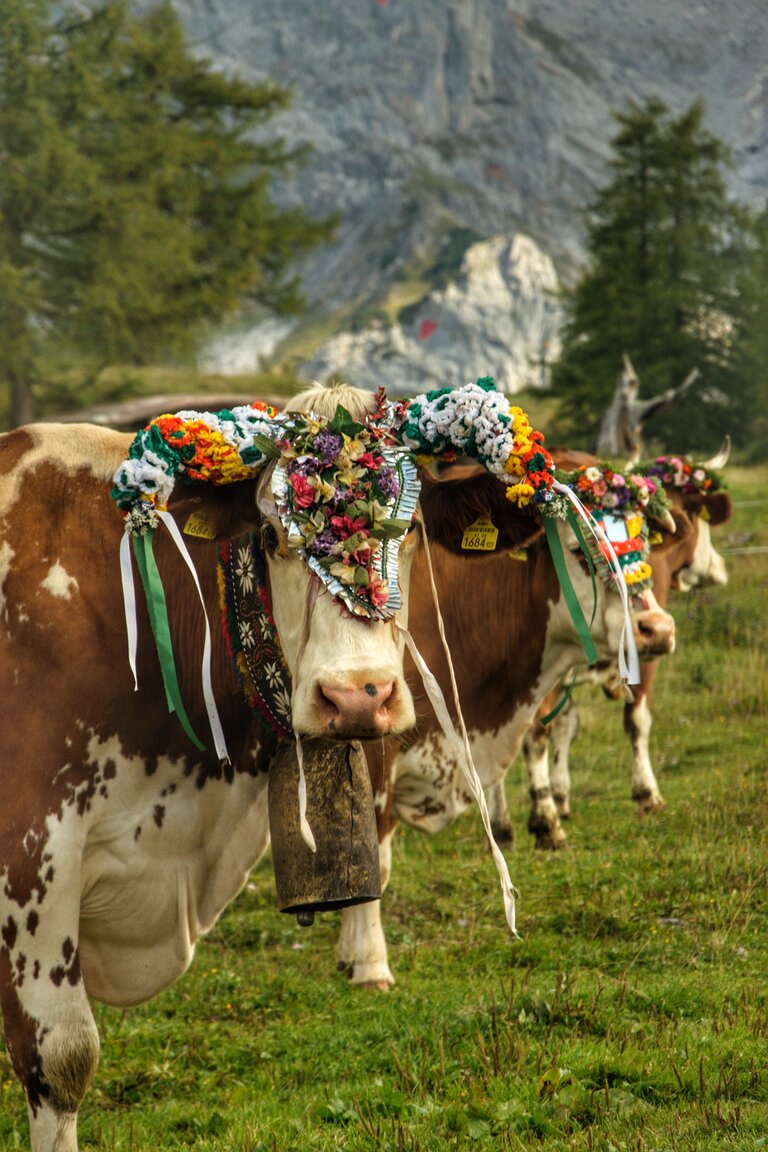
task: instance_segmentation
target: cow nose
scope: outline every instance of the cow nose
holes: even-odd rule
[[[645,612],[638,613],[635,619],[635,634],[639,655],[648,657],[669,654],[674,650],[675,642],[675,630],[674,619],[667,613],[650,610]]]
[[[377,682],[368,681],[361,686],[319,685],[319,701],[325,728],[335,737],[363,739],[383,735],[389,732],[392,725],[392,707],[396,694],[395,681]]]

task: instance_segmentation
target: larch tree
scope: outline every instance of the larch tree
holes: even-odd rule
[[[198,326],[224,319],[249,300],[280,313],[298,312],[302,298],[292,266],[299,257],[332,236],[333,220],[311,220],[301,209],[278,210],[270,194],[275,177],[286,178],[302,156],[273,135],[269,121],[288,103],[288,92],[273,83],[254,84],[220,72],[191,52],[170,2],[136,15],[127,0],[115,0],[93,9],[43,0],[4,0],[0,10],[0,380],[10,392],[10,423],[20,424],[32,418],[35,389],[40,389],[40,356],[52,349],[75,348],[95,362],[145,363],[192,346]]]
[[[641,381],[642,396],[653,397],[681,384],[693,369],[698,368],[701,381],[687,392],[684,400],[650,420],[649,435],[661,438],[664,449],[705,451],[729,429],[729,393],[733,386],[733,328],[736,303],[735,270],[748,233],[747,214],[728,199],[723,171],[729,162],[727,150],[704,126],[704,107],[698,100],[675,119],[661,100],[651,99],[615,116],[620,127],[612,140],[611,181],[598,192],[587,216],[588,259],[584,272],[567,298],[562,353],[552,372],[552,390],[558,398],[556,433],[590,448],[602,415],[611,401],[624,354],[629,355]]]

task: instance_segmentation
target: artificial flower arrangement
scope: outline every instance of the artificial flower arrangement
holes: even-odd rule
[[[663,486],[675,489],[686,495],[695,493],[704,494],[723,490],[726,486],[722,477],[716,472],[681,456],[658,456],[651,464],[641,465],[645,474],[656,479],[657,483]]]
[[[458,389],[444,388],[413,399],[403,411],[399,432],[400,441],[422,456],[450,456],[458,453],[478,460],[507,486],[506,497],[520,506],[551,499],[555,464],[543,445],[544,435],[533,430],[523,409],[510,404],[502,393],[497,392],[492,378],[486,377]]]
[[[281,519],[287,528],[289,546],[298,548],[332,593],[340,597],[354,614],[390,616],[400,604],[393,553],[388,544],[398,542],[410,525],[419,490],[414,463],[393,440],[391,427],[381,419],[383,397],[381,393],[378,412],[363,422],[355,421],[341,405],[330,420],[308,415],[290,414],[273,441],[259,441],[265,455],[276,461],[273,489]]]
[[[157,417],[135,435],[126,459],[116,472],[113,481],[112,497],[126,513],[126,530],[132,535],[141,536],[157,527],[156,508],[166,508],[178,474],[188,481],[218,485],[242,480],[254,475],[254,470],[265,463],[266,457],[256,443],[273,434],[278,409],[260,402],[214,413],[186,410]]]
[[[558,479],[572,488],[587,507],[608,538],[619,561],[625,582],[632,593],[637,595],[652,585],[652,570],[646,559],[651,551],[647,517],[663,517],[671,507],[661,484],[646,474],[636,471],[626,475],[605,464],[599,463],[595,465],[583,466],[571,472],[557,472]],[[609,569],[601,549],[595,556],[602,572],[606,576]]]

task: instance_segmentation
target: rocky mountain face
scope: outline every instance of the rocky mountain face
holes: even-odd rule
[[[556,348],[557,280],[572,277],[584,255],[582,214],[596,187],[606,180],[614,111],[657,94],[678,114],[700,95],[708,108],[708,127],[733,150],[732,193],[742,201],[761,205],[768,194],[768,13],[762,0],[508,0],[174,0],[193,44],[219,66],[255,79],[272,78],[293,90],[293,106],[269,125],[291,144],[310,144],[312,151],[305,165],[275,196],[282,205],[300,203],[313,215],[340,214],[337,242],[307,260],[302,272],[315,341],[304,324],[292,332],[258,329],[218,345],[219,364],[241,363],[260,354],[292,354],[307,376],[336,372],[366,376],[400,391],[491,374],[511,389],[544,379],[540,366]]]

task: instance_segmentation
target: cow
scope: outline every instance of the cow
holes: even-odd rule
[[[586,662],[579,635],[568,609],[539,518],[532,518],[528,537],[513,550],[473,567],[469,581],[461,561],[436,542],[414,557],[409,598],[409,627],[417,646],[450,700],[452,672],[440,637],[440,622],[430,589],[434,578],[448,647],[453,656],[456,687],[476,767],[484,788],[502,779],[542,701],[573,667]],[[455,756],[437,724],[435,714],[407,653],[406,673],[416,705],[417,728],[396,742],[382,741],[365,749],[376,795],[382,888],[391,873],[391,839],[399,820],[432,834],[449,825],[473,800]],[[337,960],[354,985],[384,989],[395,983],[388,962],[379,903],[343,910]],[[592,631],[598,660],[615,664],[623,622],[620,593],[599,579]],[[674,621],[649,595],[645,608],[634,615],[634,630],[640,656],[649,659],[670,651],[674,642]],[[445,474],[422,488],[422,508],[439,498],[455,517],[457,535],[473,519],[474,509],[463,507],[462,491],[465,480]],[[596,588],[564,521],[559,523],[571,585],[589,620]],[[666,516],[661,549],[675,539]],[[496,509],[490,506],[490,520],[495,523]]]
[[[414,703],[403,669],[403,632],[409,568],[421,547],[423,524],[437,548],[460,551],[453,508],[436,496],[416,516],[413,477],[405,466],[422,442],[414,418],[403,433],[382,396],[340,387],[310,390],[287,405],[284,421],[257,404],[252,413],[179,413],[153,420],[137,437],[89,425],[31,425],[0,436],[0,684],[5,715],[0,740],[4,801],[0,809],[0,998],[8,1056],[26,1094],[33,1152],[77,1152],[77,1112],[96,1070],[100,1043],[88,998],[119,1007],[143,1002],[177,979],[192,961],[196,942],[236,894],[268,844],[267,771],[297,738],[340,743],[398,737],[414,724]],[[518,434],[535,475],[509,447],[514,478],[493,455],[498,476],[485,473],[460,487],[459,504],[474,515],[493,504],[500,549],[522,547],[538,517],[522,502],[552,484],[551,463],[532,440]],[[346,506],[318,461],[335,460],[335,481],[350,494]],[[390,438],[402,479],[383,462]],[[491,425],[488,460],[505,428]],[[390,496],[400,514],[386,518]]]
[[[679,456],[664,456],[638,465],[638,470],[662,483],[675,509],[675,516],[689,520],[691,529],[654,560],[654,592],[658,601],[666,607],[672,590],[689,591],[696,587],[725,586],[728,578],[725,562],[712,543],[711,528],[726,522],[732,514],[732,501],[718,473],[727,463],[730,445],[727,438],[718,454],[701,463]],[[555,692],[541,705],[540,714],[526,735],[522,748],[533,800],[529,828],[536,834],[539,847],[556,849],[565,845],[566,835],[560,820],[571,817],[569,751],[578,731],[578,713],[572,697],[546,727],[540,721],[556,704]],[[632,748],[631,794],[639,817],[660,811],[665,805],[651,764],[649,742],[652,722],[651,697],[659,662],[651,661],[642,664],[640,682],[626,694],[617,683],[614,669],[587,673],[579,681],[600,684],[609,700],[624,698],[624,727]],[[487,798],[495,835],[502,841],[510,842],[511,832],[503,785],[496,785]],[[551,451],[560,467],[588,466],[595,458],[582,453],[555,448]]]

